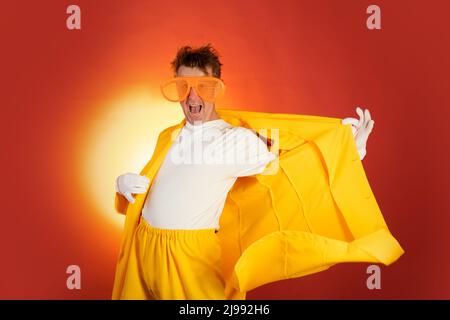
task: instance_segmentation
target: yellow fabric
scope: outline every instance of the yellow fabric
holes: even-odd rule
[[[220,256],[221,252],[219,239],[216,234],[214,229],[188,230],[172,230],[156,228],[150,225],[145,219],[141,218],[131,245],[131,249],[122,291],[119,299],[148,300],[206,300],[225,299],[225,283],[221,273]]]
[[[254,129],[279,129],[279,167],[275,175],[260,175],[238,178],[228,195],[220,221],[220,230],[217,234],[220,240],[222,273],[225,280],[226,299],[236,299],[242,293],[274,281],[299,277],[324,270],[337,263],[344,262],[365,262],[390,264],[397,260],[404,252],[398,242],[390,233],[368,182],[356,148],[350,125],[342,125],[339,118],[302,115],[278,114],[230,110],[218,110],[220,117],[231,124]],[[134,204],[128,204],[121,195],[116,194],[116,209],[126,215],[123,240],[118,260],[112,298],[120,298],[126,273],[134,230],[138,224],[141,211],[147,194],[136,195]],[[141,173],[152,181],[175,137],[184,124],[185,120],[177,125],[166,129],[160,135],[152,158]]]

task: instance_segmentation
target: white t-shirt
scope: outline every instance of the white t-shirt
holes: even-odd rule
[[[233,126],[221,119],[217,119],[198,125],[193,125],[187,122],[169,150],[156,176],[142,211],[143,218],[156,228],[171,229],[197,229],[214,228],[219,229],[219,220],[229,191],[238,177],[254,175],[263,172],[267,164],[277,157],[269,151],[266,144],[250,129]]]

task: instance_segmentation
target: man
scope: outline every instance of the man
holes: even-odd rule
[[[361,119],[347,118],[342,121],[342,125],[350,124],[353,142],[349,142],[348,126],[336,128],[335,119],[292,115],[275,115],[226,110],[216,110],[214,101],[223,93],[224,85],[221,79],[221,65],[217,52],[209,45],[197,49],[182,47],[172,63],[174,78],[161,85],[162,93],[168,100],[180,102],[185,118],[183,122],[162,132],[152,159],[140,175],[129,173],[119,176],[116,181],[116,209],[127,215],[123,242],[119,259],[113,293],[113,299],[244,299],[246,291],[268,282],[299,276],[323,270],[338,262],[351,261],[370,261],[390,264],[404,252],[390,234],[373,199],[358,206],[367,211],[367,227],[360,215],[355,217],[355,205],[350,203],[344,182],[359,183],[367,198],[367,189],[361,167],[352,170],[355,153],[361,161],[365,155],[366,143],[374,124],[368,110],[356,109]],[[280,134],[279,138],[256,132],[250,129],[267,129]],[[340,173],[335,181],[338,186],[334,195],[330,181],[336,171]],[[280,168],[268,175],[270,164],[279,161]],[[318,121],[314,127],[311,122]]]

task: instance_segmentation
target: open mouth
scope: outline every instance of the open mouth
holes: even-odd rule
[[[189,110],[191,114],[199,114],[201,111],[203,107],[202,105],[189,105]]]

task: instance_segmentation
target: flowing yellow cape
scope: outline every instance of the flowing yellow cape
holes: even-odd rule
[[[327,269],[334,264],[342,262],[365,262],[390,264],[397,260],[404,252],[387,227],[369,184],[356,147],[350,125],[342,125],[340,118],[285,114],[277,114],[218,109],[221,118],[233,125],[256,129],[279,129],[279,165],[276,175],[259,175],[238,178],[228,195],[220,221],[220,231],[216,234],[220,237],[223,275],[226,282],[226,295],[228,299],[245,299],[245,292],[265,284],[279,280],[300,277]],[[129,204],[125,198],[116,193],[116,211],[126,215],[123,239],[117,264],[112,299],[120,299],[126,273],[131,244],[141,213],[147,194],[135,195],[135,204]],[[161,132],[152,158],[140,173],[150,179],[151,183],[175,137],[184,124],[184,121]]]

